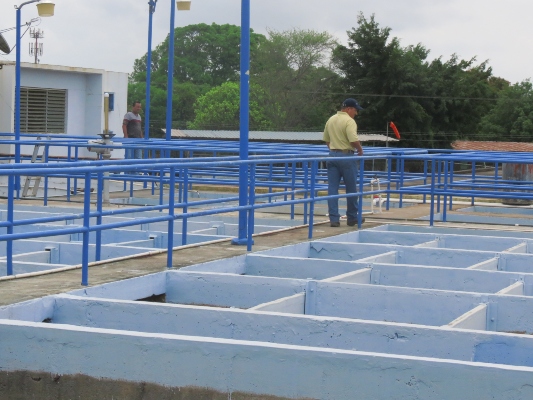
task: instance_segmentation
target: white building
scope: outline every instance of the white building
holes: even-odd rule
[[[21,63],[21,134],[35,134],[35,137],[23,137],[22,140],[33,140],[41,134],[71,135],[89,139],[97,139],[104,129],[104,92],[110,93],[109,129],[115,133],[117,138],[123,136],[121,127],[123,118],[128,109],[127,100],[128,74],[95,69],[39,64]],[[0,62],[0,134],[14,132],[15,93],[15,62]],[[67,147],[54,147],[49,154],[53,156],[66,157],[68,153]],[[0,155],[14,154],[13,146],[0,143]],[[80,148],[78,157],[95,159],[95,153],[88,152],[86,148]],[[22,146],[21,155],[32,155],[33,146]],[[112,158],[123,158],[123,151],[115,151]],[[7,137],[0,137],[3,141]]]

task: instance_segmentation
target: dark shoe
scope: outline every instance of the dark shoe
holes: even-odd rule
[[[330,225],[332,227],[340,227],[340,222],[331,222]]]
[[[348,226],[353,226],[357,225],[357,220],[348,220],[347,223]],[[366,223],[365,222],[365,218],[363,216],[361,223],[362,224]]]

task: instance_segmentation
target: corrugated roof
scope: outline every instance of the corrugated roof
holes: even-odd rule
[[[249,131],[249,140],[254,141],[274,141],[279,142],[284,141],[293,142],[297,141],[302,142],[322,142],[322,132],[285,132],[263,131]],[[240,131],[210,130],[183,130],[173,129],[171,134],[173,138],[202,139],[216,139],[239,140]],[[360,142],[373,142],[371,141],[383,142],[387,142],[387,136],[379,134],[358,134]],[[397,142],[397,139],[389,137],[388,142]]]
[[[455,150],[487,151],[512,152],[533,152],[533,143],[517,142],[507,142],[485,141],[456,141],[452,143],[452,148]]]

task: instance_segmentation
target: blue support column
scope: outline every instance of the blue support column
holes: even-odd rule
[[[171,0],[171,15],[170,22],[169,43],[168,56],[167,87],[167,94],[166,117],[166,128],[165,139],[169,141],[171,140],[172,121],[172,110],[173,88],[173,79],[174,57],[174,33],[176,6],[173,0]],[[164,150],[164,151],[168,157],[168,150]]]
[[[249,120],[249,88],[250,66],[250,0],[242,0],[241,13],[241,43],[240,86],[240,160],[244,161],[248,159]],[[246,206],[248,202],[248,189],[247,185],[248,179],[248,164],[242,163],[239,168],[239,206]],[[239,210],[239,217],[238,238],[232,239],[232,244],[243,245],[247,245],[247,214],[246,210]]]

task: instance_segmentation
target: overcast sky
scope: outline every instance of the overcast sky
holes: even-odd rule
[[[372,13],[381,27],[391,27],[391,35],[400,38],[403,46],[420,43],[430,50],[429,60],[440,57],[446,60],[454,53],[464,60],[475,56],[480,61],[488,60],[494,74],[515,83],[532,77],[533,53],[531,46],[533,31],[531,20],[533,2],[524,0],[508,0],[504,2],[481,0],[374,0],[370,1],[338,0],[251,0],[251,28],[258,33],[266,33],[267,28],[280,31],[296,28],[328,31],[344,44],[347,40],[346,31],[356,26],[357,14],[362,11],[368,18]],[[103,69],[131,73],[134,60],[147,52],[148,0],[56,0],[56,15],[51,18],[43,18],[39,26],[45,32],[44,50],[40,63]],[[192,0],[191,11],[176,13],[176,26],[203,23],[231,24],[240,25],[241,11],[241,0]],[[170,0],[158,0],[154,17],[153,48],[169,34]],[[16,26],[16,15],[14,5],[23,1],[0,0],[0,31]],[[35,3],[22,7],[22,23],[38,16]],[[33,62],[28,53],[29,33],[22,40],[22,62]],[[15,43],[15,31],[7,31],[3,35],[12,47]],[[14,51],[8,56],[0,54],[0,60],[14,60]]]

